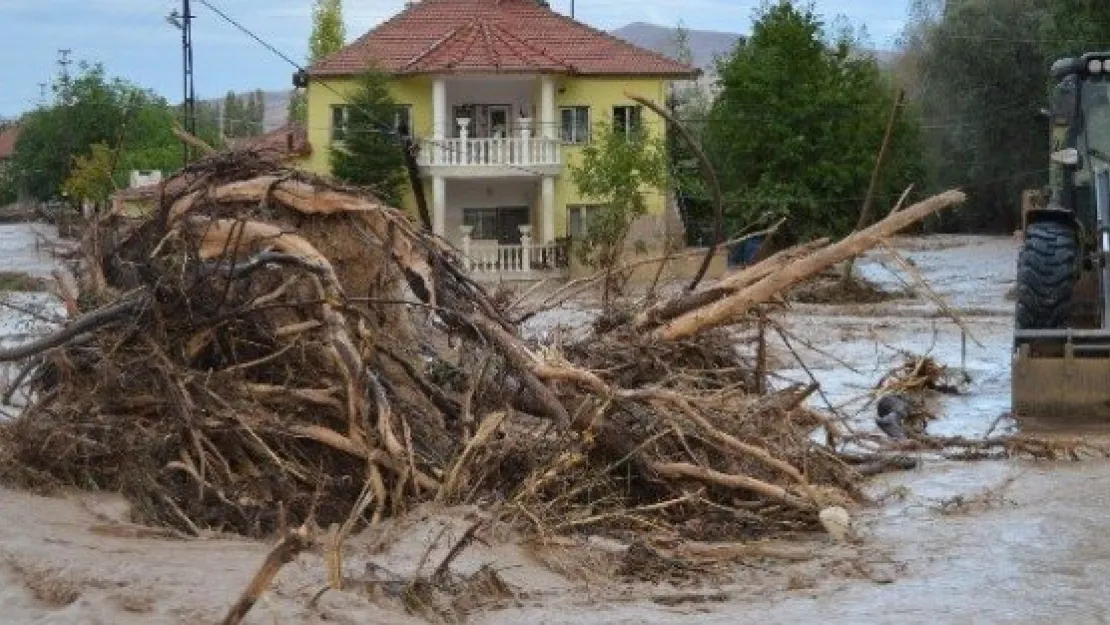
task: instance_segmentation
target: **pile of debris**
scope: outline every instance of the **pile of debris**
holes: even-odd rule
[[[159,211],[146,219],[111,218],[92,233],[80,292],[67,294],[74,317],[55,334],[0,353],[0,361],[21,362],[31,402],[16,419],[0,424],[0,478],[34,488],[69,486],[122,491],[142,520],[193,534],[216,530],[263,537],[294,524],[372,524],[425,501],[481,503],[537,532],[660,530],[703,539],[750,537],[788,529],[817,528],[820,509],[856,501],[858,474],[811,435],[829,419],[802,406],[813,387],[768,388],[757,363],[738,350],[731,329],[754,322],[758,308],[794,285],[873,246],[932,212],[963,201],[962,193],[949,192],[904,210],[835,244],[822,240],[784,251],[722,280],[653,304],[572,344],[526,342],[499,303],[466,276],[456,250],[365,190],[343,187],[238,151],[200,161],[167,182]]]

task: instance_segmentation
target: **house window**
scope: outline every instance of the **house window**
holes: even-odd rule
[[[566,107],[561,109],[561,138],[564,143],[575,144],[581,144],[589,142],[590,131],[589,108],[584,106]]]
[[[463,208],[463,225],[472,227],[471,239],[481,241],[496,241],[501,244],[519,244],[521,240],[520,226],[530,224],[530,211],[529,207],[507,207],[479,208]]]
[[[472,240],[496,240],[498,237],[498,210],[495,208],[474,208],[463,210],[463,225],[472,227],[471,236]]]
[[[588,231],[590,219],[601,206],[596,205],[577,205],[573,206],[568,206],[567,235],[573,240],[579,240],[585,237]]]
[[[333,105],[331,109],[331,140],[334,142],[340,142],[345,140],[350,120],[350,107],[343,105]]]
[[[398,105],[394,115],[394,129],[401,137],[413,137],[411,110],[411,105]]]
[[[343,142],[350,133],[352,122],[356,122],[361,126],[364,116],[359,116],[358,120],[352,120],[352,107],[348,105],[333,105],[331,109],[331,141],[336,142]],[[412,129],[411,114],[411,105],[397,105],[392,122],[392,130],[403,136],[411,136]]]
[[[636,106],[617,106],[613,107],[613,127],[615,131],[625,134],[627,136],[633,133],[638,133],[642,128],[642,107],[638,105]]]

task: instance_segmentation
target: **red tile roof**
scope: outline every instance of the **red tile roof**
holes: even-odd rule
[[[380,69],[396,74],[410,74],[444,72],[553,72],[586,75],[640,75],[690,77],[697,75],[698,70],[657,53],[640,48],[609,34],[559,14],[535,0],[424,0],[407,5],[405,9],[349,45],[309,67],[309,75],[355,75],[375,63]]]
[[[5,129],[0,129],[0,160],[5,160],[11,158],[14,154],[16,142],[20,132],[20,126],[12,126]]]

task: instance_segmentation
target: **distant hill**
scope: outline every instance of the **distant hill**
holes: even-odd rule
[[[694,65],[708,74],[713,73],[715,57],[729,55],[737,44],[745,36],[735,33],[687,29],[689,46],[693,57]],[[614,30],[611,34],[640,47],[648,49],[674,58],[677,54],[675,43],[675,36],[677,29],[641,22],[634,22]]]
[[[743,40],[746,36],[736,33],[687,29],[688,39],[695,66],[703,70],[706,75],[714,75],[714,62],[716,57],[730,55],[737,43]],[[677,29],[641,22],[634,22],[609,32],[633,44],[674,58],[677,54],[675,39]],[[868,49],[865,53],[874,55],[881,65],[889,65],[897,56],[893,51]]]
[[[268,132],[278,128],[287,122],[288,104],[293,90],[275,90],[273,91],[264,91],[264,101],[265,107],[263,121],[264,132]],[[222,105],[224,97],[203,100],[204,104],[215,105]],[[246,90],[236,93],[237,96],[245,97],[252,91]]]

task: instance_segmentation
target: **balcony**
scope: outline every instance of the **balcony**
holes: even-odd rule
[[[483,282],[528,281],[556,278],[565,278],[569,273],[569,249],[565,240],[545,244],[534,242],[531,236],[531,226],[520,226],[521,235],[519,244],[504,244],[493,241],[476,241],[471,238],[472,227],[462,226],[462,249],[464,269],[476,279]]]
[[[500,177],[519,176],[557,176],[563,168],[561,141],[554,139],[532,137],[528,121],[524,119],[516,137],[471,137],[468,131],[469,119],[457,119],[459,138],[421,139],[418,163],[429,175],[455,178],[496,176]]]

